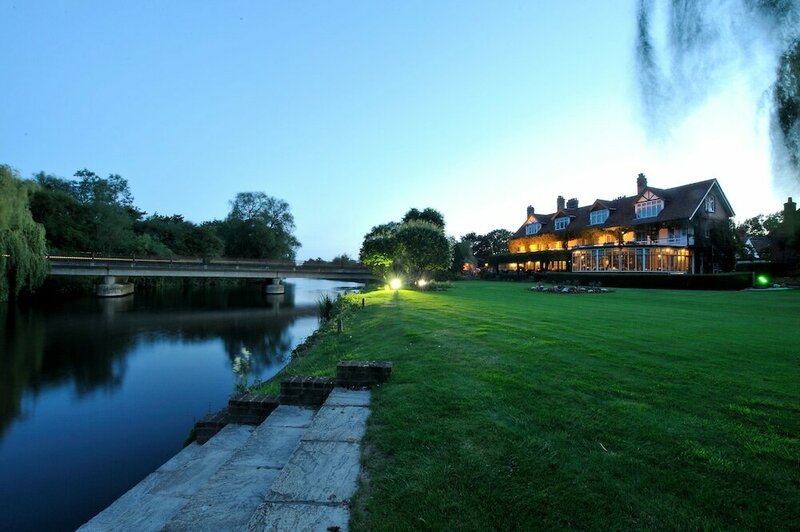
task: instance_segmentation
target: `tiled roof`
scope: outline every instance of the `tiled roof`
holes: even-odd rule
[[[626,227],[679,220],[687,220],[691,218],[712,186],[716,184],[719,198],[732,215],[732,210],[715,179],[711,179],[667,189],[648,187],[644,189],[653,193],[664,201],[664,208],[657,216],[639,219],[635,219],[635,203],[641,198],[641,194],[610,200],[595,200],[591,205],[570,209],[563,209],[551,214],[534,214],[535,219],[542,224],[542,228],[536,235],[555,233],[553,221],[555,217],[568,216],[572,219],[567,229],[572,232],[588,229],[601,229],[621,226]],[[589,212],[603,208],[609,208],[609,215],[605,223],[591,225]],[[512,238],[525,237],[526,222],[518,229]]]

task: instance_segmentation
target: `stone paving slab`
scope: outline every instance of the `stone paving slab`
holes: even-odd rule
[[[265,503],[256,513],[248,524],[247,530],[253,532],[259,531],[270,532],[286,532],[305,531],[324,532],[332,530],[338,530],[342,532],[348,532],[349,513],[345,507],[295,503]]]
[[[342,388],[335,388],[328,397],[323,406],[358,406],[367,407],[370,405],[371,393],[369,390],[349,390]]]
[[[281,405],[274,411],[270,415],[261,426],[278,426],[306,428],[310,426],[316,413],[316,409],[299,406]]]
[[[313,502],[327,504],[346,503],[355,491],[360,468],[360,447],[358,443],[336,442],[302,441],[267,494],[266,502],[284,501],[289,502]]]
[[[234,452],[253,433],[253,427],[233,425],[228,425],[204,446],[192,444],[184,449],[118,499],[107,508],[81,527],[80,530],[161,530],[167,521],[173,517]]]
[[[245,466],[281,468],[286,464],[301,438],[314,417],[316,410],[294,406],[280,405],[265,422],[255,429],[251,438],[235,453],[231,459],[232,464]]]
[[[366,421],[370,413],[369,409],[361,406],[326,406],[321,408],[317,414],[312,425],[303,436],[303,441],[328,441],[359,442],[365,433]]]
[[[243,529],[264,499],[265,495],[299,443],[302,435],[314,417],[315,410],[300,407],[283,405],[278,407],[269,418],[253,431],[251,436],[188,502],[166,526],[166,530],[205,530],[209,531]]]
[[[263,501],[265,493],[280,473],[281,469],[245,466],[230,466],[222,469],[192,498],[163,529],[171,531],[204,531],[241,530],[246,526],[255,511]]]

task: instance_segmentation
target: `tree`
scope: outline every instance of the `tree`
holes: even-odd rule
[[[141,218],[144,213],[133,206],[131,193],[126,180],[114,173],[107,178],[101,178],[91,171],[84,169],[75,173],[79,181],[69,181],[41,172],[33,177],[39,186],[31,201],[31,209],[35,220],[43,224],[52,247],[61,251],[97,251],[109,253],[131,253],[136,251],[140,244],[133,231],[133,223]]]
[[[231,211],[225,221],[220,224],[220,232],[225,244],[225,254],[229,256],[252,258],[279,259],[294,260],[296,251],[300,244],[293,234],[295,227],[294,220],[287,202],[269,196],[262,192],[246,192],[238,194],[231,204]]]
[[[464,272],[464,264],[468,263],[474,266],[476,262],[472,252],[472,240],[466,239],[466,235],[461,241],[457,242],[451,238],[450,241],[451,248],[453,249],[453,257],[450,269],[453,274],[459,275]]]
[[[90,208],[80,202],[75,196],[70,182],[41,173],[34,177],[38,184],[30,200],[30,208],[34,220],[44,226],[49,249],[53,252],[89,251],[97,249],[92,239],[93,214]]]
[[[472,253],[481,266],[488,262],[490,257],[497,254],[508,252],[508,241],[514,234],[506,229],[495,229],[484,235],[478,235],[473,232],[463,236],[462,241],[471,241]]]
[[[331,258],[331,263],[341,266],[353,266],[358,264],[358,261],[354,260],[348,254],[344,253],[343,254],[336,256],[332,259]]]
[[[224,249],[224,243],[217,233],[216,229],[212,224],[206,223],[199,226],[183,219],[181,215],[166,216],[154,214],[134,224],[134,229],[137,234],[137,241],[140,247],[146,242],[142,237],[150,237],[161,242],[167,249],[158,254],[162,256],[170,255],[216,257],[221,255]]]
[[[447,270],[452,260],[452,251],[450,244],[441,227],[431,222],[418,220],[404,223],[397,230],[396,237],[400,251],[399,258],[404,271],[413,279],[417,279],[433,273]]]
[[[386,279],[392,267],[399,252],[399,246],[396,237],[396,233],[399,226],[395,221],[390,223],[376,226],[372,228],[370,232],[366,234],[359,254],[359,258],[361,262],[377,275]]]
[[[415,208],[412,208],[406,213],[402,219],[402,223],[407,223],[413,221],[426,221],[438,227],[440,229],[444,231],[445,223],[443,215],[438,211],[432,208],[425,208],[422,212]]]
[[[45,228],[33,220],[29,206],[30,184],[22,181],[12,169],[5,165],[0,165],[0,302],[15,297],[22,288],[34,289],[42,283],[47,271]]]
[[[746,219],[745,221],[736,227],[736,231],[743,237],[750,236],[766,236],[774,232],[781,225],[783,218],[783,212],[780,211],[767,215],[760,214],[751,218]]]
[[[447,270],[451,266],[452,256],[451,245],[444,233],[444,218],[434,209],[426,209],[422,212],[412,208],[403,218],[403,223],[391,222],[373,227],[365,236],[358,259],[376,274],[386,279],[390,273],[405,275],[416,280],[424,275]],[[436,218],[435,223],[425,218]]]

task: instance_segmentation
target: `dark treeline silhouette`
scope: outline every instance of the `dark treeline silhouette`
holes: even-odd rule
[[[41,172],[33,177],[34,186],[30,199],[30,208],[34,221],[44,225],[49,253],[94,252],[131,255],[232,257],[293,260],[300,244],[294,236],[294,220],[287,203],[260,192],[240,192],[231,203],[231,211],[225,219],[209,221],[198,224],[185,220],[181,214],[162,215],[157,213],[149,215],[135,205],[126,179],[116,174],[103,178],[86,169],[76,172],[74,181]]]

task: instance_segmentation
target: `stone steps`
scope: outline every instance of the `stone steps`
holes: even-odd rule
[[[145,531],[162,530],[164,526],[206,483],[219,469],[251,436],[254,427],[242,425],[227,425],[217,435],[204,445],[193,443],[185,448],[84,525],[78,530],[89,531],[123,531],[132,530]]]
[[[295,406],[281,405],[266,420],[254,430],[250,438],[222,465],[165,526],[164,530],[242,530],[264,499],[267,492],[297,447],[301,438],[311,424],[315,410]],[[218,435],[205,445],[212,444]]]
[[[201,420],[195,429],[208,441],[202,445],[196,442],[189,445],[82,527],[84,531],[149,530],[348,530],[349,502],[356,489],[360,470],[360,444],[369,414],[370,391],[333,388],[329,379],[292,377],[286,389],[300,391],[281,398],[280,405],[275,397],[241,395],[233,398],[226,410]],[[351,364],[338,379],[355,387],[386,381],[391,370],[391,364],[378,371],[360,362],[359,368]],[[236,418],[255,424],[264,419],[258,426],[235,423]],[[323,402],[318,410],[304,405]]]
[[[265,497],[248,523],[247,530],[254,531],[336,530],[346,531],[348,527],[350,499],[355,492],[360,474],[360,442],[363,437],[369,412],[370,394],[369,390],[357,391],[336,388],[331,393],[302,437],[298,446],[267,492]]]
[[[259,426],[228,424],[203,445],[191,444],[86,524],[79,530],[136,530],[146,531],[169,530],[325,530],[332,526],[347,531],[349,516],[349,501],[356,489],[360,470],[360,443],[369,413],[370,392],[335,388],[319,410],[294,405],[281,405]]]

